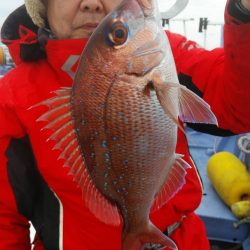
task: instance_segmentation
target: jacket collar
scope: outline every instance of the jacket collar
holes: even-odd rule
[[[79,39],[57,40],[53,40],[49,39],[45,47],[47,57],[47,61],[49,64],[60,78],[62,77],[65,82],[65,80],[71,82],[74,78],[77,67],[79,62],[80,56],[88,40],[89,39]]]

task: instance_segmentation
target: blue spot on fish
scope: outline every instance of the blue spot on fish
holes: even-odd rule
[[[85,124],[85,120],[83,114],[81,120],[81,125],[84,126]]]
[[[107,141],[104,140],[101,145],[103,147],[101,148],[106,148],[107,146]]]
[[[104,184],[104,190],[107,191],[108,189],[108,183],[106,181]]]
[[[128,65],[128,71],[131,72],[132,72],[133,66],[131,62],[129,62]]]
[[[105,153],[105,159],[107,162],[110,161],[110,157],[109,153]]]
[[[123,163],[124,166],[128,166],[128,160],[124,160]]]

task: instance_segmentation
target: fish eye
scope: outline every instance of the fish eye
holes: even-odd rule
[[[115,45],[120,45],[124,44],[127,40],[128,36],[128,29],[126,25],[122,22],[120,21],[116,21],[112,26],[109,34],[109,38],[111,42]]]

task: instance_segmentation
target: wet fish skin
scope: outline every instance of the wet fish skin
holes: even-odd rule
[[[120,221],[116,208],[118,207],[123,220],[122,250],[139,250],[145,243],[166,246],[177,250],[175,243],[152,224],[149,218],[150,211],[157,210],[169,200],[185,183],[186,169],[190,166],[175,151],[177,139],[177,128],[181,126],[178,119],[190,122],[203,122],[216,124],[216,119],[205,102],[190,91],[179,84],[173,57],[168,39],[160,26],[157,2],[153,0],[124,0],[116,9],[105,18],[91,37],[82,55],[72,89],[65,88],[56,92],[56,97],[41,103],[52,109],[39,119],[50,121],[46,128],[56,130],[50,138],[57,140],[56,149],[62,149],[61,158],[65,158],[66,164],[70,165],[70,172],[83,191],[86,205],[97,217],[107,223],[117,225]]]
[[[155,1],[147,0],[126,0],[120,6],[105,19],[90,39],[82,57],[74,83],[71,103],[78,140],[91,178],[98,189],[108,200],[119,208],[123,219],[123,250],[132,249],[137,249],[143,244],[147,242],[169,246],[173,249],[177,249],[176,245],[166,236],[161,233],[149,220],[149,213],[155,198],[160,191],[170,174],[172,168],[179,168],[181,178],[176,185],[168,184],[171,189],[167,195],[166,199],[175,194],[183,185],[186,165],[180,162],[175,166],[178,157],[175,152],[179,110],[182,93],[178,81],[172,53],[167,39],[159,24],[159,16]],[[110,40],[110,33],[115,25],[121,25],[127,32],[127,39],[123,44],[115,45]],[[195,116],[190,120],[196,120]]]

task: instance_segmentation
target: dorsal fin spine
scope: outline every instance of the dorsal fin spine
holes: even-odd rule
[[[72,131],[73,127],[73,122],[71,121],[66,122],[62,127],[61,127],[56,131],[49,137],[49,140],[57,140],[55,139],[62,137],[59,135],[64,134],[65,134],[64,131],[65,130],[69,130],[71,129]]]
[[[48,121],[47,125],[42,128],[42,130],[48,129],[53,131],[53,132],[46,141],[55,140],[56,142],[53,148],[55,150],[62,150],[58,158],[58,159],[62,158],[65,159],[63,166],[67,166],[70,168],[68,173],[73,175],[73,179],[81,188],[84,200],[87,206],[99,219],[108,224],[116,225],[120,225],[120,217],[117,208],[106,199],[100,192],[94,184],[92,179],[84,162],[84,157],[82,156],[80,147],[78,143],[77,136],[74,126],[73,118],[71,112],[71,95],[72,89],[67,87],[53,92],[57,95],[30,108],[46,105],[49,109],[46,113],[36,120],[39,121]]]
[[[71,142],[71,140],[75,135],[75,133],[72,129],[72,131],[64,136],[58,141],[53,149],[62,149],[64,145],[67,145],[70,140]]]

